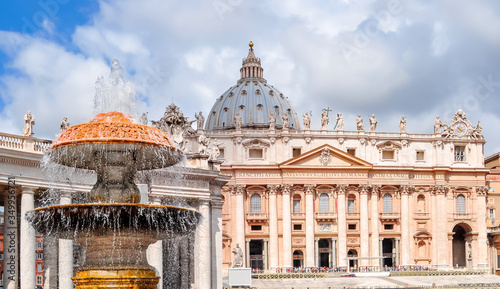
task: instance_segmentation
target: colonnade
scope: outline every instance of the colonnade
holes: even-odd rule
[[[245,212],[249,207],[245,202],[251,198],[246,191],[246,185],[238,185],[230,188],[236,208],[236,242],[247,245],[241,246],[246,259],[245,264],[249,266],[250,251],[249,241],[254,240],[263,240],[264,269],[293,266],[293,252],[298,249],[305,253],[303,267],[318,267],[320,262],[318,240],[329,239],[330,249],[330,266],[348,266],[347,258],[349,249],[355,250],[359,259],[358,266],[382,266],[383,246],[383,239],[391,239],[393,246],[394,265],[415,265],[420,259],[431,260],[428,264],[437,268],[449,268],[453,266],[452,257],[452,238],[450,226],[463,223],[463,216],[457,216],[453,223],[449,219],[455,215],[454,199],[457,193],[442,185],[432,185],[419,187],[416,193],[414,185],[405,185],[387,186],[362,184],[355,186],[340,184],[330,187],[329,198],[335,198],[336,209],[330,208],[330,213],[336,217],[327,221],[337,225],[337,229],[329,232],[319,231],[315,212],[316,200],[320,193],[318,185],[306,184],[295,186],[291,184],[273,185],[266,186],[267,206],[262,208],[269,216],[267,222],[269,235],[264,233],[262,237],[257,237],[258,233],[245,232],[246,225]],[[470,195],[476,193],[474,198],[469,197],[467,202],[476,207],[476,212],[468,211],[467,215],[478,214],[478,221],[474,226],[479,232],[471,241],[477,253],[474,260],[474,267],[480,267],[487,263],[486,228],[482,223],[484,218],[480,218],[485,212],[484,204],[485,194],[481,193],[482,187],[469,187]],[[305,204],[301,213],[305,213],[305,218],[299,219],[305,228],[296,234],[292,228],[292,220],[299,220],[293,217],[292,202],[295,193],[300,194]],[[426,258],[418,255],[415,234],[421,232],[426,232],[430,249]],[[390,212],[383,212],[383,196],[388,192],[397,202]],[[347,207],[348,197],[352,192],[356,195],[356,211],[352,214]],[[425,196],[426,205],[423,212],[417,212],[416,205],[418,195]],[[281,215],[279,215],[277,197],[281,193]],[[350,223],[356,223],[356,229],[347,229]],[[305,241],[300,243],[291,242],[301,238]],[[392,229],[385,228],[383,224],[390,224]],[[278,227],[281,219],[282,228]]]

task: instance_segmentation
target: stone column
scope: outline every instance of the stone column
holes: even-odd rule
[[[347,245],[346,222],[346,193],[347,185],[337,185],[338,203],[338,212],[337,216],[338,230],[338,262],[339,266],[347,266]]]
[[[409,209],[408,196],[411,191],[411,186],[405,185],[406,186],[401,186],[400,190],[401,198],[401,207],[400,211],[401,221],[401,265],[405,266],[406,265],[410,265],[410,234]]]
[[[316,262],[317,257],[315,254],[315,241],[314,237],[315,229],[314,206],[314,196],[316,185],[307,184],[304,185],[306,196],[305,195],[306,217],[306,267],[314,267]],[[317,249],[317,242],[316,247]]]
[[[199,211],[202,217],[197,229],[197,237],[199,240],[199,255],[194,258],[198,260],[198,272],[199,280],[197,280],[197,288],[202,289],[208,289],[212,288],[212,284],[211,279],[212,275],[211,264],[212,260],[211,247],[211,222],[210,205],[209,201],[204,200],[200,203],[199,207]]]
[[[292,185],[290,184],[284,184],[282,188],[282,194],[283,206],[282,210],[283,215],[282,219],[283,227],[283,262],[282,267],[292,267],[292,259],[291,228],[291,197],[290,197]]]
[[[3,268],[4,272],[2,277],[4,289],[17,289],[18,287],[19,260],[18,255],[19,251],[18,228],[17,205],[17,199],[15,186],[15,182],[13,179],[9,179],[9,186],[7,191],[5,191],[4,200],[4,222],[3,251],[4,255],[3,264]]]
[[[269,239],[264,239],[263,242],[263,269],[265,270],[269,269],[268,262],[268,243]]]
[[[315,258],[315,262],[314,266],[317,267],[319,267],[320,260],[319,259],[319,238],[315,238],[314,241],[314,250]],[[309,267],[311,266],[306,266]]]
[[[448,268],[447,259],[448,261],[447,254],[448,256],[447,245],[447,233],[446,222],[443,221],[446,220],[446,210],[441,207],[437,207],[437,213],[436,217],[437,223],[437,243],[435,243],[437,246],[437,254],[438,260],[437,265],[443,269]],[[448,191],[448,188],[444,186],[437,186],[436,191],[436,206],[441,206],[445,204],[445,195]]]
[[[360,200],[360,257],[370,257],[369,246],[369,233],[368,200],[368,186],[364,184],[359,186]],[[360,266],[370,266],[370,259],[361,259]]]
[[[330,267],[337,266],[337,262],[336,257],[337,259],[336,248],[336,244],[337,238],[332,238],[331,241],[331,258]]]
[[[163,244],[161,240],[158,240],[157,242],[148,246],[148,256],[149,264],[155,268],[157,272],[156,272],[160,279],[157,286],[158,289],[162,289],[163,287],[163,253],[162,255],[163,248]],[[161,205],[161,199],[158,197],[151,197],[152,201],[151,203],[155,205]]]
[[[25,218],[27,212],[34,209],[34,191],[37,189],[33,187],[22,187],[20,223],[20,270],[20,282],[21,280],[20,289],[31,289],[35,288],[35,229],[29,224]]]
[[[245,241],[245,257],[246,261],[245,265],[248,269],[249,268],[251,267],[250,260],[250,247],[249,242],[250,244],[250,239],[249,239]]]
[[[395,238],[395,264],[396,266],[400,265],[400,248],[399,250],[400,244],[400,238]]]
[[[372,233],[371,238],[371,257],[377,257],[381,256],[379,249],[382,246],[379,246],[379,221],[378,202],[378,198],[380,189],[380,185],[372,185],[371,190],[371,198],[370,202],[371,208],[371,218],[370,222],[371,232]],[[372,259],[371,266],[381,266],[381,259]]]
[[[236,207],[234,212],[235,214],[236,236],[236,240],[237,244],[239,244],[241,249],[242,249],[245,260],[243,260],[243,264],[247,264],[246,256],[245,237],[245,221],[244,198],[244,194],[246,191],[246,185],[237,185],[232,187],[231,193],[235,199],[235,203]]]
[[[478,235],[477,239],[478,243],[477,261],[477,265],[479,269],[484,269],[488,268],[487,253],[487,244],[486,219],[486,195],[488,191],[488,187],[484,186],[476,187],[477,201],[476,207]]]
[[[383,255],[383,242],[384,238],[379,238],[379,256],[381,257],[385,257]],[[380,260],[379,258],[380,270],[382,271],[383,266],[384,262],[384,259],[382,258]]]
[[[439,220],[437,215],[437,211],[436,198],[437,200],[435,187],[431,187],[430,202],[431,200],[431,216],[432,216],[431,220],[432,224],[431,231],[433,237],[432,242],[432,260],[431,264],[435,266],[439,265],[438,264],[437,245],[437,238],[438,234],[437,229],[437,223]]]
[[[73,283],[71,279],[74,275],[73,268],[73,241],[65,239],[59,239],[59,258],[58,262],[59,276],[59,289],[73,289]],[[60,191],[60,205],[67,205],[72,203],[72,191]]]
[[[277,268],[279,264],[279,254],[278,231],[277,204],[277,194],[279,189],[279,185],[268,185],[269,203],[269,249],[271,253],[269,256],[269,268],[272,269]]]

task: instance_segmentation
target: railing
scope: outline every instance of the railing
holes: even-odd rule
[[[390,212],[392,213],[385,212],[383,212],[379,214],[379,218],[382,219],[391,219],[391,220],[395,219],[399,219],[400,217],[400,213],[396,212]]]
[[[337,218],[337,214],[332,212],[320,212],[316,213],[316,219],[319,220],[333,220]]]
[[[453,215],[454,219],[470,219],[472,218],[472,214],[468,213],[454,213]]]
[[[304,219],[305,217],[305,213],[292,213],[291,215],[292,219]]]
[[[417,219],[428,219],[430,218],[430,214],[425,212],[418,212],[414,213],[414,218]]]
[[[352,213],[346,213],[346,218],[349,219],[359,219],[360,215],[359,213],[354,213],[350,212]]]
[[[25,136],[21,136],[10,134],[4,133],[0,133],[0,147],[9,149],[25,151],[29,152],[42,153],[51,145],[52,141]]]
[[[268,214],[266,213],[247,213],[246,215],[246,219],[249,220],[267,220],[268,218]]]

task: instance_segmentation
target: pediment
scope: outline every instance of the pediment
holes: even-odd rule
[[[351,155],[339,149],[333,147],[327,144],[325,144],[310,151],[293,158],[280,164],[279,167],[301,166],[330,168],[333,167],[346,167],[371,168],[372,164],[361,159]]]

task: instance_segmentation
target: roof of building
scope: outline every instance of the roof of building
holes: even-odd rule
[[[208,115],[205,129],[210,131],[214,130],[235,129],[235,118],[236,114],[241,115],[243,128],[269,128],[269,123],[270,113],[272,113],[276,120],[276,129],[283,129],[283,123],[282,117],[286,113],[289,120],[289,130],[300,129],[300,122],[296,112],[285,96],[277,89],[273,86],[268,84],[263,77],[263,69],[261,66],[261,60],[255,56],[252,42],[249,43],[250,49],[247,57],[243,59],[242,67],[240,71],[241,76],[236,85],[231,87],[218,98]]]

